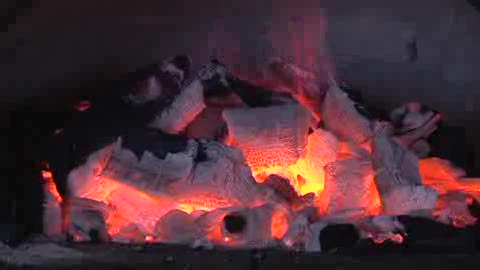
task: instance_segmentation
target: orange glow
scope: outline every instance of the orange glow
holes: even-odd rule
[[[43,178],[45,182],[45,186],[47,190],[57,201],[57,202],[62,203],[63,200],[60,194],[57,189],[56,185],[54,181],[53,174],[51,171],[43,170],[41,172]]]
[[[429,158],[427,159],[420,160],[419,166],[423,184],[430,186],[436,190],[441,194],[445,194],[451,191],[463,191],[472,195],[475,196],[480,192],[480,179],[472,178],[463,178],[465,173],[464,171],[453,166],[450,162],[436,158]]]
[[[281,239],[286,233],[289,227],[288,220],[287,216],[283,212],[279,211],[275,211],[272,216],[271,227],[272,238]]]
[[[147,235],[146,237],[145,235],[145,241],[148,242],[152,242],[154,239],[155,238],[151,235]]]

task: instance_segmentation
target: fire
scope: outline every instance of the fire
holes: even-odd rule
[[[272,237],[278,239],[282,239],[288,230],[289,226],[288,223],[288,219],[284,212],[278,211],[276,211],[272,216],[271,227]]]
[[[58,201],[56,202],[62,203],[63,200],[60,194],[57,189],[57,187],[54,181],[53,174],[51,171],[46,170],[42,170],[41,173],[43,178],[45,182],[45,186],[48,192],[49,193]]]

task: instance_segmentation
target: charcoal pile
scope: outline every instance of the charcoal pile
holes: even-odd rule
[[[126,95],[110,98],[115,106],[94,103],[77,107],[76,116],[52,136],[53,148],[43,171],[45,192],[44,232],[48,237],[79,242],[97,241],[127,243],[168,243],[202,247],[220,246],[257,248],[272,247],[313,252],[328,251],[355,246],[366,241],[375,245],[389,243],[400,246],[415,242],[414,219],[425,220],[442,228],[472,228],[478,219],[470,213],[471,207],[480,197],[480,179],[468,178],[465,172],[448,161],[431,155],[430,137],[438,128],[441,121],[440,114],[424,105],[413,102],[392,110],[390,118],[380,119],[364,104],[331,76],[322,76],[277,58],[265,64],[262,82],[243,81],[230,72],[227,67],[215,59],[193,73],[190,57],[176,56],[155,66],[135,82]],[[329,82],[321,82],[318,78],[330,77]]]

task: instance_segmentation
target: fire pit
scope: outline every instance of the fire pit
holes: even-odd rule
[[[253,82],[240,79],[228,71],[228,67],[215,60],[190,75],[191,59],[185,56],[175,56],[160,63],[134,83],[127,94],[109,98],[106,102],[83,100],[74,105],[61,125],[48,128],[48,144],[36,158],[38,177],[43,185],[44,201],[41,223],[44,235],[53,243],[42,241],[15,249],[4,247],[3,257],[21,264],[25,257],[53,262],[55,257],[44,259],[42,250],[73,262],[87,257],[94,261],[102,257],[94,252],[99,244],[113,251],[115,243],[145,249],[161,244],[188,246],[194,249],[265,249],[329,253],[370,254],[391,250],[398,252],[418,252],[428,250],[476,250],[476,206],[480,189],[480,179],[467,177],[464,171],[448,161],[431,155],[430,136],[436,131],[441,120],[440,114],[419,103],[410,103],[381,116],[365,105],[356,91],[331,76],[323,83],[318,75],[276,58],[265,65],[263,79]]]

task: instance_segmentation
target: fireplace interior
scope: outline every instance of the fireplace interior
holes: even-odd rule
[[[247,1],[227,3],[212,0],[200,3],[141,1],[108,5],[93,3],[7,1],[1,49],[5,56],[2,69],[3,171],[5,175],[0,233],[0,264],[16,268],[144,268],[163,267],[188,269],[209,267],[264,268],[299,266],[337,267],[377,266],[399,268],[431,264],[445,268],[475,262],[480,245],[480,179],[478,111],[480,55],[477,48],[480,40],[474,29],[480,20],[477,1],[425,1],[416,7],[390,0],[357,3],[352,1]]]

